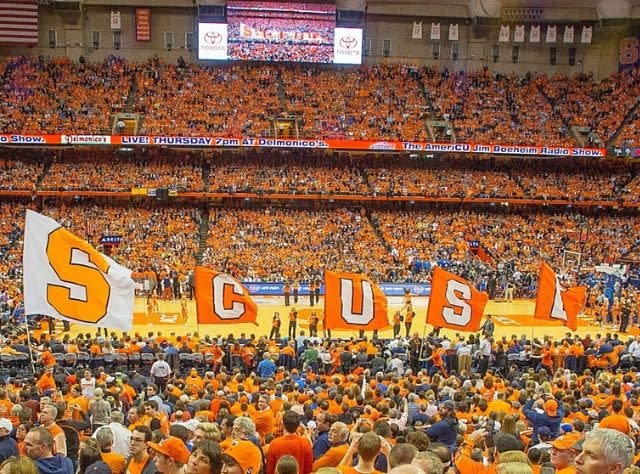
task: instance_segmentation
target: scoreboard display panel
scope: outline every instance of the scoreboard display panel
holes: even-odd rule
[[[200,22],[198,30],[198,58],[205,60],[247,60],[260,61],[351,64],[362,64],[362,28],[336,28],[336,4],[319,3],[284,2],[230,0],[227,3],[227,23],[214,23]]]

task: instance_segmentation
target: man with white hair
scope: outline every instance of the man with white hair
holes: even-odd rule
[[[623,474],[624,470],[631,465],[634,454],[634,447],[630,438],[626,435],[616,430],[601,428],[597,428],[587,433],[582,444],[581,451],[576,457],[574,461],[575,472],[578,474]]]
[[[104,426],[109,428],[113,435],[113,440],[112,451],[125,457],[126,458],[129,454],[129,448],[131,435],[131,431],[123,426],[124,419],[124,414],[119,411],[113,411],[110,415],[110,423]],[[92,437],[96,438],[97,430]]]
[[[334,422],[329,429],[329,441],[331,444],[331,448],[326,451],[323,455],[316,459],[312,466],[312,471],[314,472],[322,468],[333,467],[337,467],[340,463],[348,449],[349,429],[345,423],[339,422]]]
[[[50,432],[53,440],[55,452],[63,456],[67,456],[67,442],[65,433],[56,423],[58,412],[57,408],[52,405],[46,405],[43,409],[40,415],[40,421],[42,426],[46,428]]]

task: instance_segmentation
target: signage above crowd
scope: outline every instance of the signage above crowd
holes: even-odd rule
[[[277,148],[343,150],[389,152],[430,153],[440,153],[445,152],[460,153],[561,157],[605,157],[607,152],[604,148],[561,147],[543,145],[538,146],[465,143],[449,143],[383,140],[310,139],[284,138],[188,136],[159,136],[83,135],[51,134],[32,135],[22,134],[1,134],[0,145],[64,145],[145,146],[163,146],[209,148]]]

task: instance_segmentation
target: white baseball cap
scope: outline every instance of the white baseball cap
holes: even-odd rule
[[[12,432],[13,428],[13,426],[10,420],[6,418],[0,418],[0,428],[2,428],[6,429],[9,433]]]

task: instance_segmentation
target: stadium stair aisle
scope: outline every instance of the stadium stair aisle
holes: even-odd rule
[[[544,88],[540,85],[538,85],[538,89],[542,95],[548,102],[552,109],[555,117],[560,119],[567,128],[567,130],[571,130],[572,124],[567,120],[565,120],[561,114],[559,114],[556,108],[556,103],[562,99],[560,96],[555,102],[546,92]],[[572,135],[575,141],[576,141],[575,145],[580,146],[580,144],[575,136]]]
[[[131,85],[127,98],[125,102],[125,110],[127,113],[131,113],[135,112],[135,106],[138,87],[136,80],[132,80]]]
[[[35,183],[34,190],[38,190],[40,189],[40,185],[42,181],[48,173],[52,163],[50,159],[49,159],[45,161],[42,171],[38,176]]]
[[[371,210],[366,210],[365,214],[374,233],[378,238],[382,245],[391,253],[392,247],[391,245],[385,238],[379,227],[377,219],[371,214]]]
[[[200,216],[198,228],[198,248],[195,259],[197,265],[202,265],[203,261],[203,256],[207,248],[207,243],[209,224],[209,205],[203,205],[200,210]]]
[[[424,117],[424,125],[430,139],[435,141],[435,134],[433,130],[429,125],[429,120],[434,120],[436,119],[433,112],[434,108],[429,94],[425,88],[419,72],[414,73],[416,74],[411,74],[411,76],[416,82],[419,90],[424,100],[425,106],[429,113],[429,117]]]
[[[277,75],[277,93],[281,109],[284,111],[287,111],[287,99],[285,85],[282,76],[278,70]]]
[[[202,163],[202,177],[204,189],[209,189],[210,185],[210,182],[211,164],[209,160],[210,156],[210,155],[203,158]]]
[[[620,125],[616,130],[611,136],[609,142],[607,143],[607,147],[613,146],[619,134],[621,133],[625,126],[629,124],[632,120],[634,116],[640,105],[640,100],[637,100],[635,105],[629,110]]]

